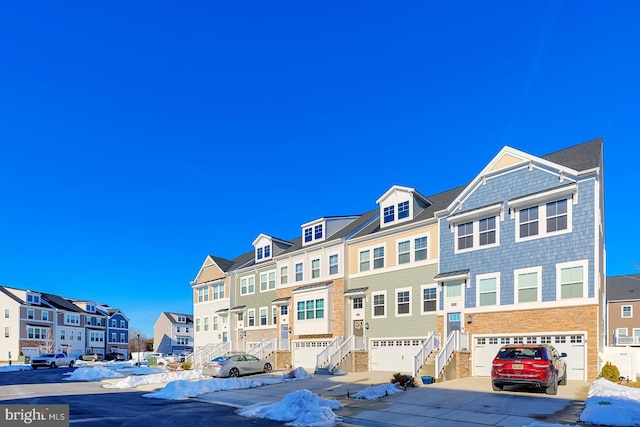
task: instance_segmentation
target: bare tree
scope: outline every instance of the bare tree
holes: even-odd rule
[[[149,347],[150,339],[143,333],[138,329],[132,327],[129,331],[129,342],[128,349],[130,354],[134,352],[140,352],[149,351]]]

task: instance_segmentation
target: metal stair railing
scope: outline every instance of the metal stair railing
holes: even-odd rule
[[[339,336],[333,339],[321,352],[316,355],[316,365],[315,370],[322,368],[329,363],[330,359],[330,354],[336,350],[339,347],[343,340],[343,337]]]
[[[436,349],[440,348],[440,333],[430,332],[417,354],[414,357],[413,376],[415,377],[422,366],[426,361],[431,353]]]

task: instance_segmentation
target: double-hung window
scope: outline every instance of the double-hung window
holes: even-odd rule
[[[419,261],[426,260],[428,256],[427,251],[427,236],[422,236],[424,237],[419,237],[414,239],[414,260]]]
[[[457,244],[458,250],[462,250],[474,247],[473,246],[473,222],[466,222],[468,223],[459,224],[457,227],[458,236],[457,234]]]
[[[251,327],[255,326],[255,309],[251,309],[246,313],[248,313],[247,318],[248,316],[248,326]]]
[[[395,219],[395,207],[396,206],[392,205],[390,206],[384,207],[383,212],[384,219],[383,217],[384,224],[385,223],[393,222]]]
[[[379,247],[374,249],[373,262],[373,266],[375,270],[376,269],[384,268],[385,263],[384,262],[384,247]]]
[[[396,301],[397,299],[396,314],[398,316],[407,315],[411,315],[411,295],[410,290],[406,289],[396,291]]]
[[[479,242],[480,246],[482,246],[496,243],[496,218],[495,216],[486,218],[479,220]]]
[[[373,303],[372,308],[373,306],[373,312],[372,317],[386,317],[385,293],[379,293],[377,294],[373,294],[372,297]]]
[[[266,307],[262,307],[261,309],[260,307],[260,325],[262,326],[266,326],[268,317],[267,316],[268,312]]]
[[[256,293],[255,292],[255,277],[253,276],[246,276],[248,277],[243,277],[241,280],[241,295],[250,294]]]
[[[411,260],[411,255],[410,240],[408,240],[404,241],[398,242],[398,264],[402,264],[409,263]]]
[[[541,272],[540,269],[528,269],[526,270],[516,271],[515,278],[516,276],[516,303],[535,302],[539,301],[540,276]]]
[[[422,296],[423,312],[435,312],[437,307],[436,306],[436,293],[437,291],[435,287],[426,287],[422,289]]]
[[[304,229],[304,241],[307,242],[311,242],[313,239],[313,229],[310,227]]]
[[[498,282],[499,284],[498,276],[492,275],[494,276],[484,276],[478,277],[478,298],[479,306],[489,306],[498,304]]]
[[[280,283],[283,284],[287,284],[288,282],[288,267],[286,266],[280,268]]]
[[[539,227],[538,206],[519,210],[519,226],[520,238],[528,237],[538,235],[539,231]]]
[[[303,279],[303,265],[302,263],[299,263],[295,264],[295,280],[298,281],[302,281]]]
[[[360,252],[359,257],[359,264],[360,268],[359,270],[360,272],[369,271],[370,269],[370,252],[369,250],[365,250]]]
[[[560,267],[560,298],[563,299],[584,297],[584,274],[585,268],[581,265],[575,265],[577,266]]]
[[[337,254],[335,254],[329,256],[329,275],[333,275],[338,273],[338,259],[339,259]]]
[[[323,237],[323,225],[321,224],[319,224],[314,227],[314,239],[317,240],[322,239]]]
[[[546,220],[547,230],[546,228],[547,233],[563,230],[566,230],[568,226],[568,220],[567,199],[560,200],[546,204],[546,212],[547,222]]]
[[[320,276],[320,259],[313,259],[311,262],[311,277],[314,278],[319,278]]]
[[[398,203],[398,219],[408,218],[409,214],[409,201],[403,201],[405,202]]]
[[[630,305],[625,305],[621,307],[621,317],[624,318],[632,318],[633,316],[632,306]]]

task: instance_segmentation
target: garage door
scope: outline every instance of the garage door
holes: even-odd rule
[[[316,366],[316,356],[321,352],[333,341],[329,340],[325,341],[293,341],[293,352],[292,359],[294,368],[302,367],[305,369],[313,371]]]
[[[371,370],[378,371],[400,372],[409,374],[413,374],[413,362],[415,356],[421,348],[422,340],[402,339],[372,339],[370,350]]]
[[[586,380],[586,341],[585,334],[579,334],[561,335],[507,335],[498,337],[492,336],[474,336],[473,358],[473,371],[474,376],[491,376],[491,365],[493,359],[502,345],[521,343],[547,343],[552,345],[561,353],[566,353],[567,373],[568,379],[579,380]]]

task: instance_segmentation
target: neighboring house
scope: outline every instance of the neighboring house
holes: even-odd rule
[[[67,355],[78,358],[85,353],[86,342],[85,315],[84,311],[67,299],[56,295],[46,293],[42,293],[42,299],[56,310],[55,332],[54,336],[55,340],[54,348],[58,351],[65,352]]]
[[[471,339],[471,373],[475,376],[490,376],[491,362],[500,346],[509,343],[549,343],[567,354],[568,379],[593,380],[598,376],[598,353],[603,349],[604,320],[602,302],[605,289],[603,156],[602,139],[598,139],[540,157],[505,146],[440,215],[440,272],[437,276],[439,329],[446,336],[457,330],[467,331]]]
[[[86,353],[93,353],[106,354],[106,329],[108,314],[106,310],[98,305],[96,302],[89,300],[72,300],[73,304],[82,309],[85,315],[85,321]]]
[[[640,274],[628,275],[608,277],[606,288],[607,312],[608,317],[607,324],[607,346],[629,346],[640,347]]]
[[[357,336],[366,335],[369,343],[369,369],[378,371],[413,372],[414,358],[430,332],[438,333],[437,284],[434,278],[438,273],[439,237],[438,221],[436,213],[446,208],[462,189],[457,189],[426,197],[413,188],[394,185],[377,200],[379,207],[379,216],[377,220],[348,240],[348,274],[349,288],[344,293],[346,309],[345,315],[348,334]]]
[[[120,353],[124,355],[126,360],[129,358],[129,353],[128,349],[129,345],[129,319],[121,310],[113,308],[103,307],[104,310],[108,313],[108,317],[106,334],[107,338],[106,349],[107,353]]]
[[[154,352],[167,353],[190,352],[194,350],[194,340],[193,316],[189,314],[166,312],[162,312],[154,324]]]

